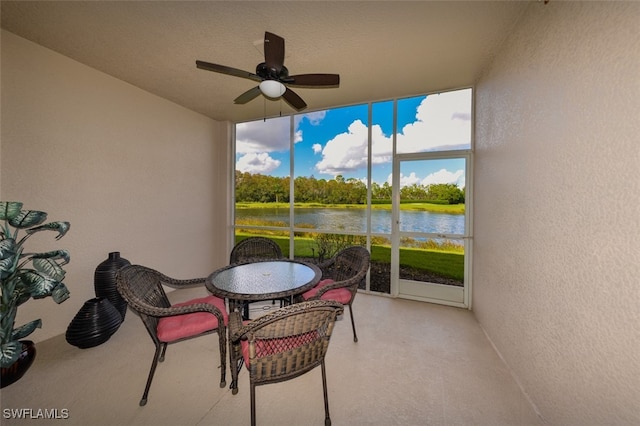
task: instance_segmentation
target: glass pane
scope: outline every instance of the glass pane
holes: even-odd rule
[[[390,294],[391,272],[391,241],[392,219],[391,211],[392,203],[392,165],[393,143],[393,101],[372,103],[372,127],[371,132],[372,136],[371,193],[371,265],[369,277],[369,291]]]
[[[311,232],[296,232],[294,247],[294,258],[300,260],[311,261],[314,263],[320,263],[333,257],[339,251],[347,247],[357,245],[366,246],[366,235],[339,234],[310,231]]]
[[[400,162],[400,230],[406,232],[414,232],[465,235],[465,169],[466,161],[463,157],[442,159],[406,161]]]
[[[235,225],[270,227],[285,227],[289,225],[290,177],[290,117],[280,117],[276,118],[236,124],[236,150],[235,195],[236,200]]]
[[[391,234],[384,236],[380,235],[376,236],[372,236],[371,255],[371,264],[369,276],[369,290],[382,293],[390,294],[391,272]]]
[[[372,216],[372,233],[390,233],[392,220],[391,214],[392,200],[392,165],[393,101],[373,103],[372,108],[372,171],[371,182]]]
[[[405,237],[401,239],[400,252],[400,278],[415,281],[449,285],[462,287],[464,279],[464,241],[460,239],[439,239],[409,238]]]
[[[329,231],[366,232],[366,217],[368,132],[367,123],[368,105],[359,105],[299,115],[295,117],[294,174],[295,227]]]
[[[317,264],[318,262],[318,257],[317,248],[315,244],[314,237],[314,233],[300,232],[295,232],[294,251],[294,259],[299,260],[305,261]]]
[[[471,127],[472,89],[465,89],[456,91],[404,99],[398,101],[397,141],[397,153],[411,153],[467,149],[471,149]]]

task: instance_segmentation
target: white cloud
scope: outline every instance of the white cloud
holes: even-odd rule
[[[362,167],[366,167],[367,161],[368,129],[360,120],[356,120],[349,126],[348,131],[337,135],[327,143],[322,151],[322,160],[317,163],[315,167],[320,173],[334,175],[342,174]]]
[[[416,172],[411,172],[409,176],[406,176],[402,174],[400,176],[400,187],[410,186],[414,184],[420,184],[420,178],[414,173]],[[389,174],[388,179],[389,184],[392,184],[392,180],[391,182],[392,176],[390,175]]]
[[[428,175],[422,179],[414,172],[411,172],[409,176],[400,175],[400,187],[409,186],[415,184],[426,186],[433,184],[455,184],[460,188],[465,188],[465,177],[464,170],[458,170],[455,172],[451,172],[443,168],[436,172]],[[386,181],[391,185],[392,183],[392,174],[389,174]]]
[[[384,134],[380,125],[374,124],[372,127],[372,164],[382,164],[392,162],[392,138]]]
[[[290,144],[290,121],[289,117],[280,117],[263,121],[256,121],[236,124],[236,153],[240,154],[281,151],[280,152],[289,150]]]
[[[310,112],[312,113],[303,114],[303,116],[299,119],[305,118],[308,120],[311,125],[316,126],[320,124],[324,119],[326,115],[327,110],[322,110],[324,111]]]
[[[312,145],[312,149],[314,154],[317,154],[322,152],[322,145],[318,143],[316,143]]]
[[[322,151],[323,159],[316,164],[316,169],[321,173],[331,174],[335,176],[339,174],[343,174],[365,168],[367,164],[367,152],[368,130],[366,125],[361,120],[357,120],[349,125],[347,132],[336,135],[333,139],[329,140]],[[392,146],[392,142],[391,138],[383,134],[381,127],[375,124],[372,128],[372,164],[379,164],[391,162]],[[320,144],[313,144],[314,153],[318,153],[320,148],[322,148]]]
[[[243,172],[258,173],[267,174],[277,168],[282,161],[276,160],[268,154],[272,152],[287,152],[290,148],[290,117],[279,117],[277,118],[236,124],[236,153],[243,156],[236,162],[236,169]],[[296,130],[294,134],[294,143],[302,142],[302,130]]]
[[[236,163],[236,170],[243,172],[248,172],[252,174],[268,174],[280,166],[281,161],[270,157],[269,154],[264,152],[260,153],[248,153],[240,157]]]
[[[471,130],[471,116],[470,112],[471,100],[471,89],[468,89],[427,96],[421,103],[416,112],[416,121],[405,125],[397,138],[398,145],[397,149],[398,153],[422,152],[440,149],[453,149],[470,146]]]
[[[458,170],[454,172],[451,172],[443,168],[440,170],[425,177],[420,183],[425,186],[432,184],[456,184],[460,188],[465,188],[465,177],[464,170]]]

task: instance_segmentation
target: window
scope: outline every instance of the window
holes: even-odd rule
[[[381,267],[372,268],[366,290],[389,293],[392,234],[392,195],[394,147],[396,155],[471,149],[471,88],[458,91],[344,107],[236,124],[235,221],[236,240],[253,233],[279,239],[286,255],[293,249],[292,257],[319,260],[327,258],[344,245],[361,244],[370,248],[373,262]],[[435,182],[463,186],[455,193],[464,193],[464,173],[454,181],[435,170],[430,176],[415,174],[402,177],[403,198],[407,198],[408,184],[418,186]]]

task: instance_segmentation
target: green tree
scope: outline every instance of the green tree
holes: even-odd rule
[[[450,183],[448,184],[433,184],[428,187],[427,199],[432,200],[445,201],[451,204],[457,204],[464,203],[464,194],[462,190],[455,184]]]

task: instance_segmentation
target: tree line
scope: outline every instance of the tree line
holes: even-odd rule
[[[335,204],[366,204],[367,190],[366,184],[359,180],[354,178],[345,179],[341,174],[334,179],[329,180],[312,177],[298,177],[294,179],[294,192],[295,202],[306,203]],[[290,178],[235,171],[235,192],[236,202],[290,202],[289,190]],[[442,204],[457,204],[464,203],[465,197],[464,190],[453,184],[434,184],[426,185],[413,184],[401,188],[401,200],[412,202],[430,202]],[[391,185],[386,182],[382,185],[374,182],[372,186],[372,201],[379,203],[391,203]]]

